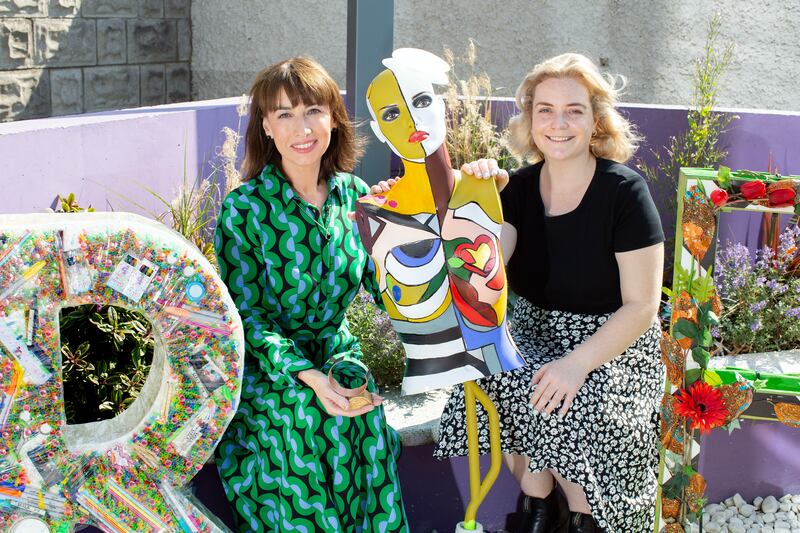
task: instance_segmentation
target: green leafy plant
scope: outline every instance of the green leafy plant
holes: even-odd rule
[[[74,193],[69,193],[65,198],[60,195],[57,196],[58,200],[58,207],[57,212],[69,213],[86,212],[95,212],[94,208],[90,206],[87,208],[82,208],[78,203]]]
[[[131,405],[136,398],[149,373],[154,347],[152,327],[148,320],[138,312],[115,306],[97,306],[89,304],[61,310],[61,347],[62,358],[66,422],[72,424],[91,422],[114,417]]]
[[[644,177],[666,192],[674,191],[664,199],[666,212],[676,212],[676,200],[674,196],[681,167],[717,167],[727,155],[727,150],[719,145],[720,138],[738,116],[717,112],[717,99],[721,81],[733,58],[733,43],[719,43],[722,18],[717,14],[709,20],[703,55],[695,60],[692,102],[687,114],[687,131],[669,138],[668,145],[651,152],[655,162],[652,166],[639,159],[638,166]],[[670,217],[668,227],[664,228],[667,236],[665,264],[665,279],[672,280],[671,270],[675,231],[674,217]]]
[[[348,308],[346,314],[350,330],[359,340],[362,351],[362,360],[370,369],[378,385],[382,387],[397,387],[402,381],[405,365],[405,357],[403,348],[392,326],[388,315],[377,307],[368,293],[361,290]]]
[[[495,107],[492,100],[498,90],[492,86],[490,77],[484,72],[475,73],[476,49],[474,41],[469,40],[466,55],[457,60],[452,51],[446,48],[444,52],[445,58],[450,66],[448,86],[444,96],[447,107],[446,121],[447,125],[446,143],[453,168],[459,168],[462,164],[481,158],[497,158],[500,167],[510,170],[519,166],[519,162],[512,154],[509,147],[509,134],[507,129],[499,129],[496,124]],[[459,78],[457,65],[462,65],[469,71],[465,79]]]

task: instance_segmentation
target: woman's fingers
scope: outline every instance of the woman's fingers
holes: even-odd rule
[[[541,389],[543,390],[534,404],[533,397],[531,401],[535,411],[544,412],[549,403],[558,392],[558,388],[553,384],[548,382],[549,383],[540,383],[536,390]]]
[[[460,170],[467,174],[486,179],[498,175],[501,171],[495,159],[477,159],[479,160],[463,164]]]
[[[509,182],[509,175],[507,171],[500,169],[498,173],[495,176],[495,181],[497,188],[498,192],[502,191]]]
[[[558,414],[559,418],[564,418],[571,407],[574,400],[576,396],[575,394],[567,394],[563,402]]]
[[[545,377],[549,364],[544,364],[534,375],[531,382],[535,387],[535,388],[530,401],[531,405],[536,406],[539,400],[545,392],[548,386],[549,382]]]
[[[376,195],[388,192],[392,189],[391,188],[397,184],[402,177],[396,178],[390,178],[386,180],[379,181],[378,184],[374,185],[370,187],[370,192],[372,195]]]

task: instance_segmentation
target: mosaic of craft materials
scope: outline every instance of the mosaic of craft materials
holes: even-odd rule
[[[241,322],[235,306],[211,264],[188,241],[159,223],[129,213],[0,215],[0,505],[0,531],[71,531],[76,524],[89,523],[109,532],[219,531],[225,528],[183,489],[209,457],[235,412],[241,388],[244,347]],[[86,304],[111,304],[141,311],[153,324],[156,342],[150,379],[160,379],[128,409],[142,414],[88,424],[67,426],[65,421],[58,320],[61,308]]]
[[[673,283],[671,298],[670,333],[663,333],[662,359],[667,369],[667,384],[661,407],[660,438],[665,451],[662,457],[660,511],[655,529],[675,533],[681,533],[692,524],[696,528],[705,501],[706,481],[695,469],[700,451],[698,431],[705,434],[715,428],[734,428],[738,417],[776,420],[790,427],[800,427],[800,396],[796,395],[798,379],[763,375],[738,369],[709,369],[709,361],[713,354],[713,340],[710,331],[722,313],[722,305],[714,284],[713,273],[719,212],[735,210],[781,213],[800,213],[797,200],[800,189],[800,177],[745,171],[732,172],[723,166],[720,170],[682,168],[678,185],[678,210]],[[767,378],[759,382],[756,376]]]

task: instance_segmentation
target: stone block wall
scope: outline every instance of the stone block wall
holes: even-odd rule
[[[0,0],[0,122],[15,120],[184,101],[191,100],[191,0]]]

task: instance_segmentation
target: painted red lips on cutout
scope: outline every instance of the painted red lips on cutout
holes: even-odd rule
[[[425,140],[429,137],[429,133],[422,131],[415,131],[408,137],[408,142],[412,143],[416,143],[421,142]]]

